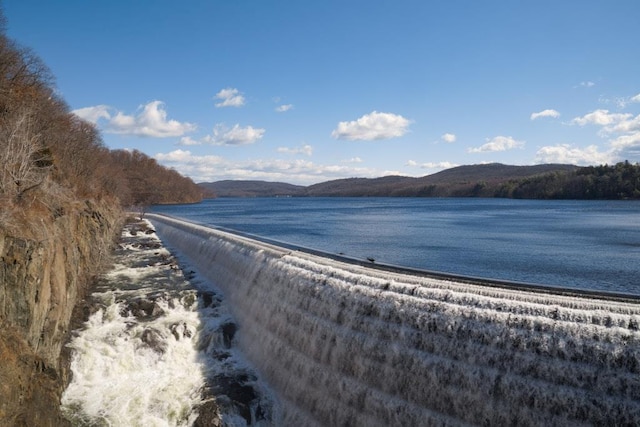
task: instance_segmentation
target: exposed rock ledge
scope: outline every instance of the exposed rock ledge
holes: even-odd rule
[[[97,273],[108,257],[113,240],[121,226],[121,216],[118,210],[107,205],[87,202],[67,208],[65,214],[49,221],[42,220],[38,228],[38,238],[26,238],[0,234],[0,426],[60,426],[66,424],[59,412],[60,396],[68,379],[68,367],[61,356],[75,305],[85,294],[92,277]]]

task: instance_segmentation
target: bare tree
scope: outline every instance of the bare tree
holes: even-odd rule
[[[3,120],[0,129],[0,192],[19,200],[27,192],[41,185],[46,178],[53,164],[50,153],[41,142],[41,135],[33,131],[33,118],[29,111],[24,110],[7,120]]]

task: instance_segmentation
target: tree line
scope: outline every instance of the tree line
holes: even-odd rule
[[[537,199],[640,199],[640,165],[626,161],[611,165],[580,167],[572,165],[554,164],[526,166],[503,165],[498,163],[460,166],[418,178],[403,176],[389,176],[377,178],[348,178],[323,182],[305,187],[282,183],[258,181],[221,181],[198,184],[204,189],[209,190],[219,197],[273,197],[278,196],[301,197],[469,197]]]
[[[576,167],[571,170],[560,170],[523,177],[515,177],[506,179],[480,180],[471,180],[425,185],[417,191],[413,189],[412,196],[423,197],[477,197],[527,199],[566,199],[589,200],[615,200],[640,199],[640,164],[632,164],[628,160],[611,165]]]
[[[606,165],[582,167],[570,172],[557,172],[516,180],[512,180],[502,184],[495,192],[495,197],[503,197],[537,199],[640,199],[640,163],[633,164],[626,161],[611,165]]]
[[[138,151],[110,150],[105,146],[96,127],[73,114],[65,102],[56,92],[51,72],[32,50],[20,46],[5,35],[3,17],[0,16],[0,112],[0,227],[6,228],[19,214],[39,209],[55,212],[60,211],[65,204],[75,200],[95,199],[100,200],[108,199],[125,207],[158,203],[184,203],[201,201],[203,191],[190,179],[160,165],[153,159]]]

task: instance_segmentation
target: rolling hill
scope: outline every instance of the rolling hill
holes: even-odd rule
[[[249,180],[242,181],[228,180],[223,181],[207,182],[197,184],[207,191],[207,195],[212,193],[215,197],[276,197],[297,195],[305,189],[305,187],[279,182],[273,182]]]
[[[279,182],[253,181],[236,181],[228,180],[198,184],[203,188],[214,193],[216,197],[380,197],[391,196],[414,197],[449,197],[476,196],[493,197],[502,185],[511,181],[554,173],[564,173],[576,171],[579,167],[573,165],[555,164],[548,164],[529,166],[515,166],[496,163],[487,164],[460,166],[422,177],[390,176],[375,178],[350,178],[327,181],[305,187]]]

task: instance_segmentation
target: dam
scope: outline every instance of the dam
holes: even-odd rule
[[[191,265],[222,294],[239,328],[233,340],[277,396],[282,419],[275,425],[336,426],[517,425],[640,425],[640,301],[633,296],[594,294],[530,287],[488,286],[478,281],[407,273],[350,262],[156,214],[146,214],[164,244]]]

